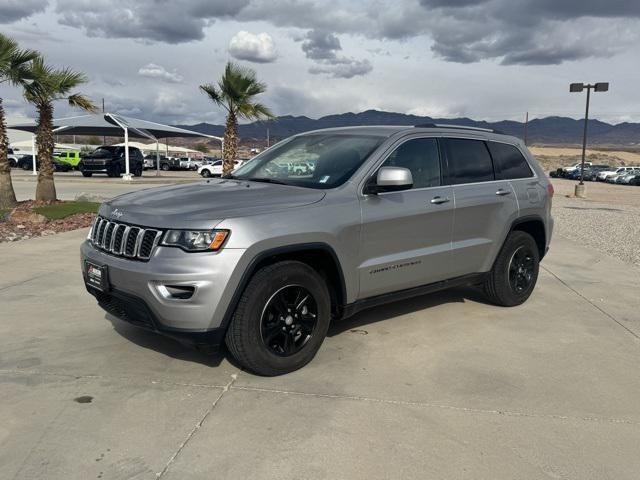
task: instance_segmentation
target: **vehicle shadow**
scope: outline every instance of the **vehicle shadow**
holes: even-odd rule
[[[478,287],[467,286],[454,288],[394,302],[365,310],[347,319],[333,322],[330,326],[327,336],[331,337],[339,335],[347,331],[384,321],[391,320],[396,317],[450,303],[462,303],[469,301],[480,303],[488,303],[482,292]],[[119,335],[137,345],[163,354],[169,357],[184,361],[202,364],[206,366],[218,367],[225,358],[234,366],[241,368],[227,352],[223,345],[218,353],[209,354],[196,350],[173,339],[133,326],[109,314],[105,314],[105,318],[110,321],[114,329]]]
[[[350,330],[358,329],[365,326],[392,319],[399,316],[431,308],[440,305],[450,303],[462,303],[469,301],[486,304],[487,300],[479,287],[469,286],[462,286],[431,293],[408,299],[401,300],[364,310],[349,318],[333,322],[330,327],[327,336],[332,337]]]
[[[109,314],[104,316],[112,325],[115,331],[121,336],[131,342],[141,347],[152,350],[178,360],[201,364],[206,366],[215,367],[219,366],[225,357],[226,350],[223,347],[219,353],[209,354],[197,350],[183,344],[178,341],[144,329],[128,324]]]

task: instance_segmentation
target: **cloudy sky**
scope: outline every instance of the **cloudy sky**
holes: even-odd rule
[[[594,97],[591,110],[596,117],[609,122],[640,121],[638,82],[640,67],[640,1],[624,0],[257,0],[0,0],[0,30],[25,46],[41,51],[52,65],[73,67],[88,74],[91,81],[80,89],[98,103],[104,98],[107,110],[168,123],[223,122],[223,114],[198,91],[199,84],[216,80],[228,59],[253,67],[269,87],[262,99],[279,115],[305,115],[316,118],[326,114],[377,109],[442,117],[467,116],[478,119],[523,119],[526,110],[533,116],[564,115],[581,118],[585,97],[567,92],[571,81],[611,81],[611,91]],[[0,90],[11,121],[33,116],[33,111],[25,105],[18,90],[2,86]],[[61,103],[56,106],[56,117],[74,113]]]

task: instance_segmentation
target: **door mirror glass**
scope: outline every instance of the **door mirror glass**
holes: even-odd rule
[[[412,172],[409,169],[401,167],[383,167],[378,170],[376,177],[366,186],[365,193],[370,194],[375,194],[383,192],[389,192],[407,190],[412,188],[413,184]]]

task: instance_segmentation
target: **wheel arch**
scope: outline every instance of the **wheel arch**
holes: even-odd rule
[[[522,231],[532,236],[538,247],[540,261],[545,256],[547,248],[546,241],[546,230],[544,222],[540,216],[534,215],[517,218],[512,224],[509,233],[516,231]]]
[[[346,301],[347,296],[346,289],[346,284],[342,268],[335,250],[329,244],[318,242],[304,243],[272,248],[261,252],[252,258],[242,275],[239,283],[225,312],[221,326],[226,331],[243,292],[251,279],[258,270],[266,266],[285,260],[295,260],[309,265],[321,274],[325,279],[330,292],[332,305],[332,312],[334,316],[339,316]]]

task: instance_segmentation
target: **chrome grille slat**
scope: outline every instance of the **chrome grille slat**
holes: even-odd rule
[[[142,227],[134,226],[109,220],[102,217],[98,216],[94,222],[90,240],[91,244],[96,248],[110,254],[134,260],[148,261],[158,244],[163,232],[162,230],[152,229],[146,229]]]

